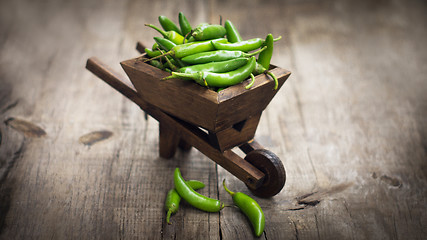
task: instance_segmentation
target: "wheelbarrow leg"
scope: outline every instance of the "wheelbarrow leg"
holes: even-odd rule
[[[159,153],[160,157],[168,159],[173,157],[175,153],[180,141],[180,137],[178,131],[173,127],[166,125],[168,124],[162,123],[160,121],[159,128]]]

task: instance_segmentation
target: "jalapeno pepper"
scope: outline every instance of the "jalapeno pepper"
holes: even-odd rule
[[[213,39],[222,38],[224,37],[226,33],[226,29],[222,26],[221,25],[199,24],[194,30],[192,34],[195,40],[201,41],[202,40],[206,40]]]
[[[176,213],[178,211],[181,198],[177,191],[173,187],[167,194],[167,196],[165,202],[165,209],[167,212],[166,222],[170,225],[170,219],[171,215]],[[186,182],[193,190],[197,190],[205,187],[205,184],[202,182],[194,180],[190,180]]]
[[[232,197],[234,203],[247,217],[251,223],[255,234],[258,238],[263,233],[265,225],[265,217],[263,212],[261,208],[257,202],[253,199],[247,195],[241,192],[232,192],[226,187],[225,180],[224,178],[223,184],[224,188]]]
[[[255,68],[256,60],[254,56],[250,58],[247,64],[235,70],[228,72],[224,73],[220,73],[204,72],[203,71],[194,73],[182,73],[172,72],[171,76],[163,78],[163,80],[174,78],[179,78],[184,79],[193,80],[197,83],[203,86],[210,87],[226,87],[238,84],[248,78]]]
[[[175,188],[179,195],[191,205],[201,210],[208,212],[219,212],[223,207],[224,209],[224,204],[219,201],[219,200],[206,197],[197,192],[190,187],[185,181],[182,177],[179,168],[176,168],[174,172],[174,180]]]
[[[159,16],[158,18],[159,22],[164,30],[167,31],[174,31],[182,35],[182,33],[181,31],[174,22],[165,16]]]
[[[234,70],[244,65],[248,62],[249,58],[235,58],[237,59],[226,60],[228,61],[215,62],[193,65],[181,68],[180,71],[182,73],[193,73],[203,71],[209,72],[222,73]]]
[[[241,57],[250,57],[258,54],[263,51],[265,47],[253,53],[246,53],[242,51],[238,51],[218,50],[198,53],[184,57],[181,60],[186,63],[191,64],[199,64],[217,61],[223,61]]]
[[[179,20],[179,24],[181,29],[181,32],[184,37],[189,35],[188,34],[192,31],[192,28],[190,24],[185,15],[181,12],[179,12],[179,17],[178,15]]]
[[[168,39],[176,44],[182,44],[184,41],[184,37],[177,32],[175,31],[165,31],[161,29],[154,25],[150,24],[146,24],[144,25],[154,29],[159,32],[162,36]],[[186,39],[185,41],[187,41]]]
[[[226,34],[228,41],[228,42],[233,43],[239,42],[243,40],[238,31],[234,26],[230,20],[226,20],[224,24],[224,26],[226,30]]]

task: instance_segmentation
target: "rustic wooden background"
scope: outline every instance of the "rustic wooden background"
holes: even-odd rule
[[[218,214],[207,214],[182,203],[179,213],[172,217],[172,225],[165,224],[164,199],[173,182],[171,175],[175,167],[180,167],[185,177],[204,181],[208,185],[200,193],[232,202],[220,184],[225,178],[232,189],[250,194],[243,183],[195,149],[188,153],[178,152],[173,159],[167,160],[158,157],[158,122],[152,118],[146,119],[139,108],[85,69],[86,59],[94,55],[124,75],[118,62],[138,56],[135,48],[137,40],[151,46],[155,32],[144,27],[145,23],[157,23],[157,15],[165,15],[176,20],[179,11],[183,11],[193,25],[202,22],[219,23],[219,16],[231,20],[239,29],[243,38],[262,37],[269,33],[284,38],[276,44],[273,63],[292,72],[291,76],[264,112],[256,136],[257,140],[280,157],[287,171],[287,182],[281,193],[270,199],[256,199],[265,211],[266,227],[261,239],[425,239],[427,232],[427,24],[427,6],[425,1],[343,1],[339,0],[239,1],[138,1],[134,0],[114,1],[58,1],[0,0],[0,239],[253,239],[249,223],[237,208],[227,208]]]

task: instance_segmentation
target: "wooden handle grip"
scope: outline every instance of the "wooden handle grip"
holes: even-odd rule
[[[141,97],[137,92],[132,85],[128,84],[129,81],[125,78],[100,61],[97,57],[92,57],[87,60],[86,68],[105,82],[118,91],[131,100],[139,105],[141,104]]]

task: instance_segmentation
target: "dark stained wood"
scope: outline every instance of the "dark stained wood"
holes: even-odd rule
[[[170,74],[143,62],[141,57],[120,62],[122,66],[140,95],[149,103],[170,114],[183,120],[206,129],[213,132],[220,131],[229,128],[233,125],[246,119],[251,116],[261,113],[277,92],[273,90],[274,82],[263,74],[256,76],[254,85],[247,91],[244,87],[246,83],[237,84],[224,90],[219,93],[198,85],[193,82],[179,79],[172,79],[165,81],[160,80]],[[281,86],[289,76],[291,72],[278,68],[272,70],[279,80],[279,86]]]
[[[221,151],[233,148],[242,144],[246,143],[254,138],[255,134],[261,115],[261,114],[254,116],[249,116],[244,120],[233,125],[233,126],[218,132],[209,132],[210,141],[212,145],[216,147]]]
[[[188,148],[187,144],[193,146],[241,180],[254,189],[263,185],[264,173],[259,170],[233,152],[232,150],[222,151],[212,144],[207,133],[195,126],[184,121],[169,115],[145,100],[133,88],[129,87],[124,82],[123,77],[114,72],[104,64],[96,58],[93,57],[88,59],[86,68],[125,96],[137,104],[148,114],[158,120],[160,124],[159,131],[159,152],[161,157],[166,158],[171,158],[174,156],[176,149],[179,145],[180,140],[186,142],[181,144],[184,149]]]

